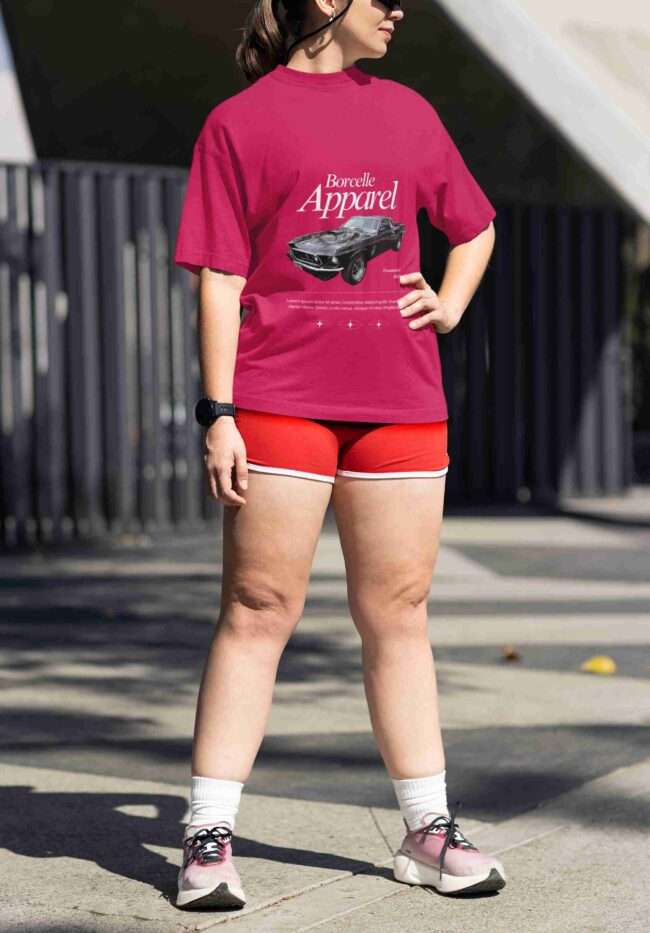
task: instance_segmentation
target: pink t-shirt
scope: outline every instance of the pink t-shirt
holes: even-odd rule
[[[313,74],[278,65],[272,71],[210,110],[195,142],[174,257],[175,263],[196,273],[204,266],[248,277],[241,294],[242,315],[233,385],[235,406],[311,418],[376,422],[417,422],[445,420],[448,415],[434,326],[412,329],[396,304],[413,286],[400,284],[399,274],[420,270],[420,247],[416,213],[423,206],[432,224],[454,245],[470,240],[487,227],[497,213],[468,169],[433,106],[415,90],[396,81],[368,75],[354,65],[337,72]]]

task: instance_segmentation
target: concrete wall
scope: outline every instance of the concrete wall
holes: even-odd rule
[[[622,0],[615,4],[601,0],[480,0],[430,0],[437,7],[443,8],[459,29],[466,33],[548,122],[573,146],[639,217],[650,223],[650,4],[645,0]]]
[[[12,56],[1,13],[0,14],[0,126],[3,130],[0,134],[0,161],[12,161],[19,162],[32,161],[35,156],[30,132],[14,67]]]

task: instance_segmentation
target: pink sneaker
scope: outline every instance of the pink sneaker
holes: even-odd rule
[[[420,828],[410,831],[405,821],[407,832],[399,848],[395,854],[393,871],[395,879],[401,882],[429,886],[442,893],[451,894],[461,892],[487,892],[502,889],[506,883],[505,871],[500,861],[494,857],[481,854],[475,845],[467,840],[455,822],[455,815],[461,803],[457,800],[455,807],[450,808],[450,817],[439,815],[429,822],[424,818]]]
[[[229,824],[221,823],[216,825],[210,824],[186,833],[183,840],[183,863],[178,876],[178,892],[176,902],[177,907],[187,909],[202,907],[243,907],[246,902],[240,878],[232,857],[232,830]]]

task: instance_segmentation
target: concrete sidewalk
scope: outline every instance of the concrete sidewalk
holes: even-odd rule
[[[249,900],[243,911],[187,913],[173,908],[173,898],[187,798],[192,725],[197,684],[218,602],[219,533],[164,539],[139,547],[92,546],[63,548],[54,555],[6,555],[0,558],[4,709],[0,748],[2,931],[182,931],[230,925],[240,931],[395,931],[521,933],[647,930],[650,808],[649,683],[650,529],[577,517],[447,515],[429,606],[431,638],[437,663],[450,802],[461,799],[460,828],[484,850],[498,853],[509,875],[506,887],[496,894],[452,899],[393,881],[390,856],[402,838],[402,825],[390,783],[374,743],[363,691],[359,639],[347,613],[343,562],[334,526],[328,517],[319,543],[304,616],[282,659],[269,729],[242,799],[233,849]],[[607,677],[579,672],[581,660],[601,652],[616,658],[619,672]],[[502,647],[516,646],[521,660],[504,661]]]

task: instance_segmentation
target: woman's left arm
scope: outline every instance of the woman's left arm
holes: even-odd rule
[[[443,278],[437,293],[431,288],[420,272],[408,273],[400,276],[401,284],[412,285],[414,289],[397,301],[403,317],[408,317],[421,311],[417,318],[409,322],[409,327],[415,330],[432,324],[437,333],[447,334],[457,326],[479,285],[493,251],[495,240],[495,225],[491,222],[484,230],[470,241],[453,246],[449,253]]]

